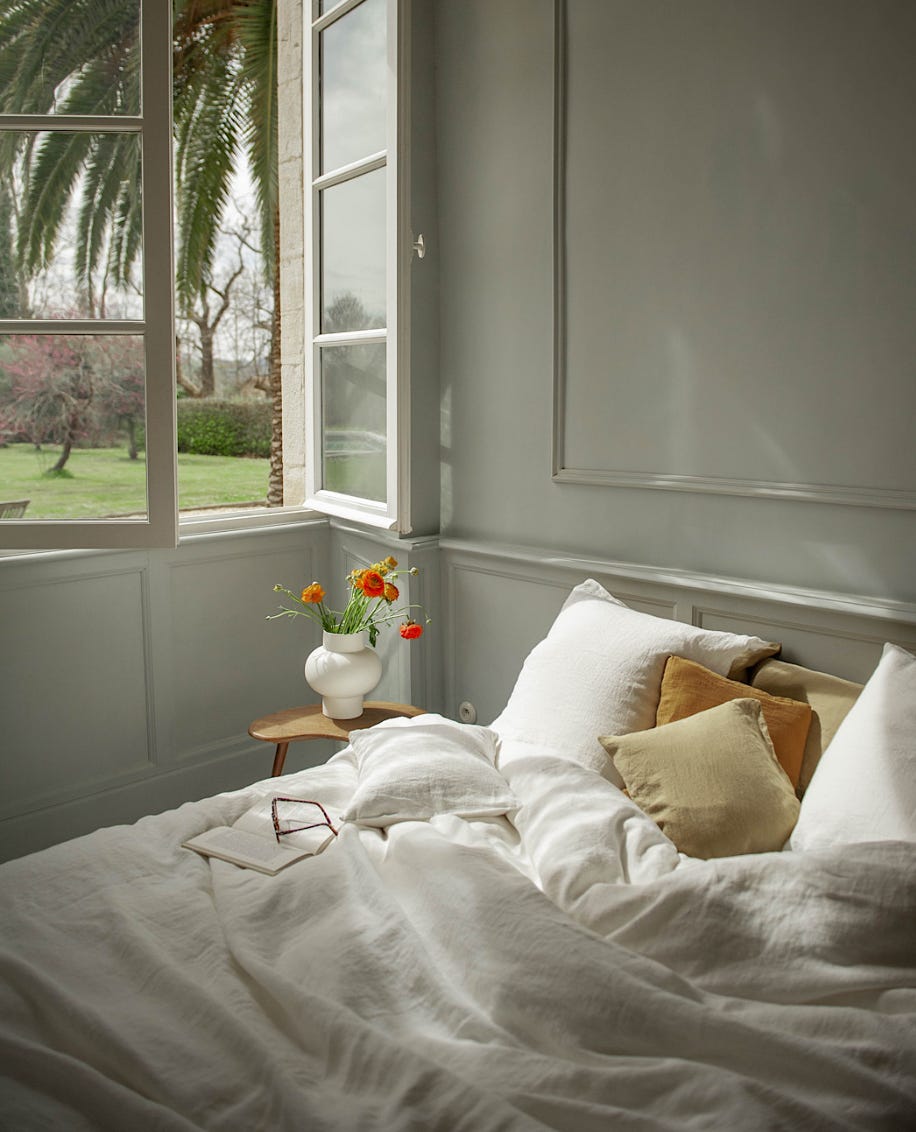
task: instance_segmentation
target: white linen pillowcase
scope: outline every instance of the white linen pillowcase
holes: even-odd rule
[[[357,765],[358,782],[342,821],[381,828],[407,820],[427,820],[442,813],[471,818],[503,815],[517,806],[515,797],[502,775],[495,769],[498,735],[486,727],[460,724],[441,715],[427,714],[409,719],[392,719],[369,729],[353,731],[349,737]]]
[[[528,654],[506,707],[490,725],[501,737],[545,747],[582,765],[598,771],[622,788],[623,782],[598,740],[600,734],[622,734],[654,727],[664,666],[669,654],[688,658],[721,675],[736,677],[752,664],[779,651],[779,646],[756,637],[704,629],[632,610],[607,592],[596,580],[589,579],[572,589],[546,637]]]
[[[801,803],[799,818],[786,846],[790,850],[809,850],[856,843],[893,840],[916,841],[916,656],[891,643],[885,643],[879,663],[823,753]]]

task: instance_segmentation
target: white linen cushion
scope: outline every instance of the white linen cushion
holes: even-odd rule
[[[427,820],[438,814],[453,814],[464,817],[479,817],[505,814],[516,806],[515,797],[502,775],[495,769],[497,735],[486,727],[462,725],[439,715],[429,714],[409,719],[392,719],[369,729],[352,731],[349,738],[357,762],[358,784],[342,820],[382,828],[406,820]]]
[[[663,671],[668,656],[674,654],[694,661],[723,676],[735,675],[766,656],[779,652],[779,646],[754,637],[704,629],[632,610],[608,593],[597,581],[590,579],[573,588],[546,637],[528,655],[506,706],[490,726],[502,737],[546,747],[580,764],[603,773],[618,786],[624,784],[598,740],[600,734],[622,734],[654,727]]]
[[[916,841],[916,657],[894,644],[886,643],[878,665],[823,754],[802,801],[799,818],[787,845],[791,850],[809,850],[860,842],[897,840]]]

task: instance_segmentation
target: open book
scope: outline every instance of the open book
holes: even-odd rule
[[[317,855],[335,838],[334,832],[326,824],[309,829],[298,829],[278,841],[275,835],[270,810],[270,798],[242,816],[233,826],[220,826],[209,829],[183,842],[182,846],[205,856],[213,857],[269,875],[274,875],[288,866],[306,857]]]

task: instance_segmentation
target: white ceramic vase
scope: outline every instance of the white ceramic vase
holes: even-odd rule
[[[382,672],[382,660],[368,644],[368,632],[337,634],[324,631],[322,644],[309,655],[305,663],[305,678],[310,687],[322,697],[322,710],[324,715],[337,719],[352,719],[362,715],[364,698],[379,682]]]

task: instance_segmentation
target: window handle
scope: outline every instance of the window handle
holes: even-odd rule
[[[422,260],[425,256],[426,252],[426,246],[424,237],[421,232],[413,242],[412,247],[418,258]]]

